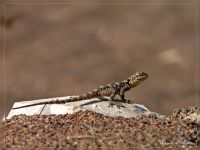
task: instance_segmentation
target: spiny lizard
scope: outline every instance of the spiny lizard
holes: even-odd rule
[[[64,104],[68,102],[72,102],[84,100],[100,97],[105,96],[109,96],[109,107],[115,105],[119,106],[116,104],[118,103],[114,103],[113,100],[116,95],[119,95],[121,99],[121,100],[126,101],[125,98],[125,92],[129,91],[130,89],[135,87],[141,83],[143,81],[148,78],[148,74],[140,71],[137,72],[131,76],[126,80],[119,82],[114,83],[112,84],[108,84],[104,86],[101,86],[98,88],[86,93],[79,96],[68,98],[70,99],[58,100],[54,100],[45,102],[41,102],[33,104],[26,105],[18,107],[13,108],[11,109],[16,109],[33,106],[37,105],[50,104]]]

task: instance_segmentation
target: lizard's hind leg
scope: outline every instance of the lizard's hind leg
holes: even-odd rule
[[[116,93],[112,93],[109,98],[109,103],[108,107],[114,107],[112,106],[116,104],[113,102],[114,96],[115,98]]]

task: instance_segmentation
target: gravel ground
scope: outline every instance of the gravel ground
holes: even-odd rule
[[[21,115],[15,116],[0,124],[1,132],[4,129],[4,140],[0,142],[3,146],[3,149],[72,149],[95,149],[99,148],[104,149],[128,149],[132,148],[139,149],[195,149],[200,145],[200,135],[196,129],[200,127],[198,123],[184,118],[189,115],[197,111],[197,107],[190,107],[173,110],[175,111],[170,116],[160,119],[159,119],[152,115],[146,116],[141,116],[134,118],[110,117],[97,113],[86,111],[84,112],[80,111],[74,114],[58,115],[35,115],[31,116]]]

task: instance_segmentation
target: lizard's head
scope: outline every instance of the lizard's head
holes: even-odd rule
[[[148,74],[140,71],[137,72],[130,77],[129,78],[129,83],[134,86],[137,85],[143,81],[148,78]]]

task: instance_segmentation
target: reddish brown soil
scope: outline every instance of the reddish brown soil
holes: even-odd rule
[[[70,115],[69,114],[63,115],[38,115],[28,116],[22,115],[16,116],[0,124],[1,131],[4,127],[4,141],[5,139],[4,149],[55,149],[71,149],[69,150],[77,149],[81,150],[90,148],[95,149],[99,148],[104,149],[128,149],[132,148],[141,149],[186,149],[184,148],[193,149],[197,148],[196,146],[200,144],[200,134],[196,132],[200,126],[195,122],[183,119],[188,115],[198,111],[195,107],[176,109],[171,116],[161,119],[157,119],[154,115],[146,116],[142,116],[127,119],[120,117],[113,118],[92,112],[80,112]]]

